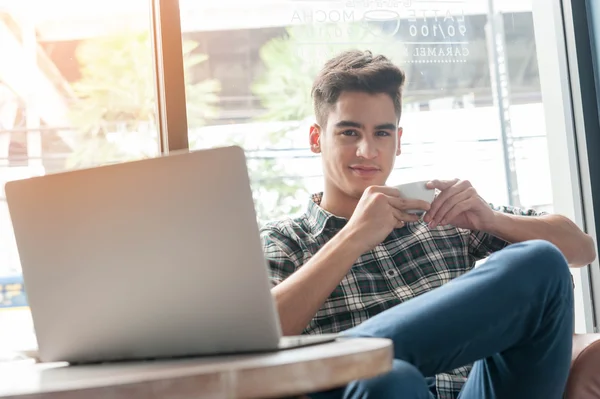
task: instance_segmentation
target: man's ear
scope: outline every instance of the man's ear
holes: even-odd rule
[[[310,126],[309,136],[310,150],[314,153],[320,153],[321,151],[320,140],[322,130],[320,126],[316,123],[315,123]]]
[[[397,143],[396,156],[399,156],[401,153],[401,139],[403,131],[403,128],[399,126],[397,134],[398,135],[397,139]]]

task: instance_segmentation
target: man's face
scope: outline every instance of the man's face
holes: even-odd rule
[[[330,112],[324,129],[317,125],[312,125],[310,133],[310,144],[313,152],[322,154],[322,158],[326,187],[351,197],[358,199],[366,188],[372,185],[384,185],[394,166],[395,157],[400,154],[400,141],[402,130],[397,127],[397,117],[392,99],[387,94],[371,94],[359,92],[343,92]]]

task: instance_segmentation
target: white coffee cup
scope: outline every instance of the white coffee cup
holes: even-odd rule
[[[427,188],[426,183],[427,185],[428,180],[420,181],[408,183],[403,184],[395,186],[401,193],[402,197],[410,199],[415,199],[422,200],[431,204],[435,198],[436,190]],[[425,213],[423,210],[417,209],[412,210],[408,210],[405,212],[421,216]]]

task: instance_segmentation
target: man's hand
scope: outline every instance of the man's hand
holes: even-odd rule
[[[434,180],[428,183],[427,187],[431,189],[438,189],[440,192],[433,201],[429,210],[424,217],[424,221],[429,223],[430,227],[434,228],[439,225],[452,225],[456,227],[474,230],[485,230],[494,224],[495,213],[491,208],[478,194],[469,181],[455,179],[447,181],[439,180]]]
[[[371,186],[365,190],[347,225],[344,229],[351,234],[364,252],[372,249],[379,244],[396,228],[402,228],[406,222],[418,222],[419,216],[405,212],[409,210],[421,210],[426,211],[430,209],[430,204],[420,200],[402,198],[399,190],[393,187],[381,186]]]

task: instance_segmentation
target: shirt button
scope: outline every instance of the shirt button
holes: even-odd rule
[[[393,277],[397,276],[396,275],[396,271],[394,270],[388,270],[387,272],[388,276]]]

